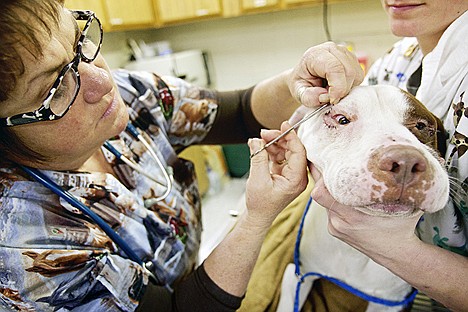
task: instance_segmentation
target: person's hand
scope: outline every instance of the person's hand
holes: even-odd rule
[[[316,202],[327,209],[328,217],[328,230],[331,235],[343,241],[364,253],[378,262],[381,257],[397,257],[405,255],[405,249],[417,242],[419,240],[415,234],[415,228],[423,212],[419,212],[411,217],[382,217],[369,215],[355,208],[338,203],[331,195],[325,186],[320,172],[312,165],[310,170],[315,183],[311,196]]]
[[[261,226],[269,226],[280,212],[306,188],[308,180],[307,173],[307,165],[305,151],[304,147],[293,130],[275,144],[251,158],[250,174],[247,182],[246,193],[247,214],[249,219]],[[249,145],[251,154],[258,150],[290,127],[289,123],[285,122],[281,125],[281,130],[262,130],[261,135],[262,139],[253,138],[249,140]]]
[[[348,94],[352,87],[361,84],[364,78],[364,73],[355,55],[345,47],[331,42],[327,42],[308,49],[304,54],[300,62],[293,70],[288,84],[291,94],[302,104],[308,107],[314,107],[327,102],[334,104],[338,103],[340,99]]]

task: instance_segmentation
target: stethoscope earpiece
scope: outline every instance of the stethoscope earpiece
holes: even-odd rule
[[[108,141],[104,142],[103,146],[117,158],[129,166],[133,169],[161,186],[166,187],[166,191],[160,196],[155,198],[147,199],[153,203],[164,200],[170,193],[172,188],[172,184],[173,178],[172,168],[166,168],[155,152],[151,145],[136,128],[129,122],[126,129],[133,137],[141,142],[145,147],[153,159],[158,165],[162,172],[164,176],[165,182],[158,180],[157,177],[148,174],[141,166],[131,159],[127,158],[114,147]]]

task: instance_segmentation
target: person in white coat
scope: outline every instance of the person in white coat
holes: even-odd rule
[[[337,204],[326,190],[319,174],[313,171],[316,184],[311,197],[328,209],[330,233],[361,251],[405,280],[415,288],[454,311],[468,311],[468,298],[465,293],[468,288],[468,142],[468,113],[466,106],[468,83],[468,0],[430,0],[424,1],[402,0],[382,0],[382,4],[389,17],[391,29],[394,35],[405,37],[371,67],[363,84],[391,84],[406,90],[413,94],[443,121],[447,134],[447,148],[445,159],[451,183],[450,200],[444,210],[434,214],[421,214],[409,219],[370,217],[350,207]],[[301,96],[306,104],[309,90]]]

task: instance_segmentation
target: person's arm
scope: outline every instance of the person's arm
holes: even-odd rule
[[[422,212],[410,218],[391,218],[372,216],[367,215],[351,207],[339,204],[333,199],[325,187],[319,173],[314,169],[313,175],[316,182],[315,187],[312,193],[312,198],[327,209],[329,218],[329,233],[359,250],[406,281],[415,288],[454,311],[468,311],[468,299],[466,295],[466,289],[468,289],[468,258],[422,241],[415,235],[415,228]]]
[[[305,150],[294,131],[288,134],[270,149],[263,151],[251,159],[250,175],[247,182],[246,199],[247,208],[232,231],[227,236],[213,251],[199,268],[176,286],[172,297],[160,287],[149,286],[143,299],[138,311],[172,311],[176,312],[189,311],[235,311],[239,308],[266,234],[273,221],[280,212],[305,189],[308,181],[306,166]],[[283,123],[280,130],[262,130],[262,139],[250,139],[249,144],[252,153],[261,148],[265,143],[290,127],[289,123]],[[166,302],[166,307],[161,307],[162,302]]]
[[[260,129],[278,129],[283,121],[288,120],[295,110],[302,104],[308,107],[316,107],[329,100],[335,105],[342,97],[348,94],[351,88],[361,83],[364,75],[355,55],[348,51],[345,47],[329,42],[311,48],[306,51],[296,67],[285,71],[275,76],[260,82],[252,88],[245,90],[226,92],[218,92],[216,101],[218,105],[216,119],[210,131],[202,143],[216,144],[237,143],[244,142],[248,137],[257,136]],[[324,80],[328,81],[324,86]],[[323,99],[323,94],[327,95]]]
[[[331,42],[327,42],[313,47],[307,50],[296,67],[272,78],[263,81],[256,85],[252,93],[251,108],[253,114],[260,124],[267,128],[278,129],[281,122],[288,119],[300,104],[310,107],[316,107],[329,100],[332,104],[338,103],[340,99],[347,95],[352,87],[360,84],[365,76],[357,60],[356,56],[344,47]],[[328,94],[326,98],[321,97],[322,94]]]
[[[243,296],[245,291],[266,233],[275,218],[280,212],[284,208],[306,188],[307,180],[305,150],[295,133],[291,132],[276,146],[268,151],[263,151],[251,159],[250,175],[247,182],[246,197],[246,210],[239,220],[235,227],[227,236],[213,251],[204,262],[204,267],[208,275],[217,285],[228,293],[237,296]],[[264,140],[256,139],[250,139],[249,144],[251,152],[255,152],[263,146],[266,141],[278,135],[281,131],[275,130],[264,131],[261,132]],[[282,131],[288,128],[290,124],[284,123],[281,127]],[[279,160],[286,160],[286,162],[279,162]]]

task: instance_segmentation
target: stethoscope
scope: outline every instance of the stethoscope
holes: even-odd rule
[[[109,237],[131,260],[141,265],[143,269],[147,272],[150,278],[158,284],[160,284],[156,276],[151,271],[153,264],[151,261],[144,262],[122,238],[100,216],[95,213],[87,206],[79,200],[72,194],[58,185],[38,169],[20,165],[18,166],[22,169],[36,180],[49,189],[54,193],[74,207],[78,209],[94,221]],[[147,149],[151,156],[156,162],[163,172],[165,180],[165,185],[154,177],[146,173],[141,166],[134,161],[127,158],[114,148],[109,142],[105,142],[104,147],[121,160],[135,170],[157,183],[166,187],[166,190],[163,195],[152,199],[152,201],[160,201],[167,197],[172,189],[172,173],[168,172],[151,146],[136,128],[129,123],[126,128],[128,132],[142,143]],[[170,289],[168,285],[165,286]]]
[[[126,130],[136,139],[143,144],[151,156],[153,160],[157,163],[163,174],[165,182],[162,182],[154,176],[148,174],[141,166],[131,159],[127,158],[122,154],[107,141],[102,145],[117,158],[141,174],[145,176],[154,182],[166,188],[166,190],[161,196],[147,200],[145,204],[150,206],[153,203],[164,200],[168,196],[172,189],[172,185],[173,175],[171,167],[166,168],[163,164],[150,144],[141,133],[138,129],[129,122],[127,125]]]

